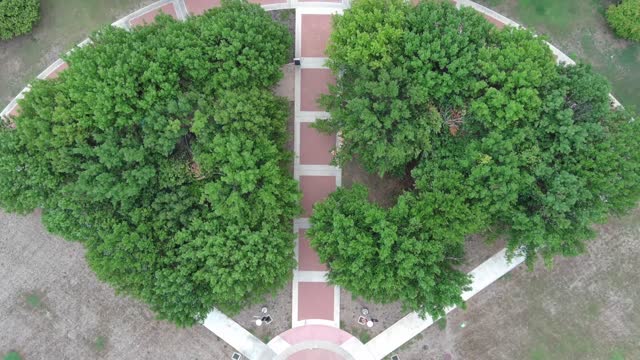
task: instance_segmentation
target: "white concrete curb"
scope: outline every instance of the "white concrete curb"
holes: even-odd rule
[[[276,355],[274,351],[260,340],[234,321],[218,310],[213,310],[206,318],[203,325],[246,357],[253,360],[272,360]]]

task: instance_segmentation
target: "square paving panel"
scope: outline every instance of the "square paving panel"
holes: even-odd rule
[[[185,4],[187,9],[189,13],[195,15],[199,15],[203,14],[207,10],[216,7],[220,6],[222,0],[185,0]]]
[[[298,320],[319,319],[333,321],[334,307],[334,295],[335,287],[324,282],[298,282]]]
[[[132,19],[128,21],[132,27],[146,24],[150,24],[154,22],[157,15],[159,15],[161,12],[171,16],[175,19],[177,19],[177,14],[173,3],[168,3],[156,9],[150,11]]]
[[[306,230],[302,229],[299,231],[298,244],[298,269],[304,271],[327,271],[327,268],[325,264],[321,263],[318,254],[311,248],[309,239],[306,236]]]
[[[301,17],[301,37],[302,41],[301,46],[301,57],[326,57],[325,51],[331,31],[331,15],[302,14]]]
[[[323,201],[330,194],[336,190],[336,176],[300,176],[300,187],[303,195],[302,200],[302,204],[304,211],[304,217],[310,217],[311,215],[313,206],[316,202]]]
[[[329,69],[301,69],[301,88],[300,111],[324,111],[318,103],[319,98],[321,94],[329,94],[328,85],[331,84],[335,84],[335,78]]]
[[[322,133],[311,127],[311,123],[304,123],[300,123],[300,163],[306,165],[330,165],[333,156],[331,152],[336,146],[336,134],[329,135]]]

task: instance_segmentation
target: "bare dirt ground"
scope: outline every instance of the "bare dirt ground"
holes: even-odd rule
[[[114,294],[113,289],[98,280],[86,264],[82,244],[72,243],[48,234],[41,224],[39,214],[20,216],[0,212],[0,356],[16,349],[25,359],[154,359],[228,359],[234,350],[201,325],[182,330],[169,323],[155,320],[152,312],[143,304],[135,300]]]
[[[296,21],[295,13],[295,9],[285,9],[283,10],[273,10],[269,12],[273,20],[280,23],[286,27],[294,40],[295,36],[295,19]],[[293,41],[291,46],[289,55],[292,60],[295,55],[295,47]]]
[[[462,264],[457,268],[466,273],[471,271],[483,262],[487,260],[505,247],[505,243],[503,240],[499,240],[488,243],[483,236],[477,235],[472,235],[467,237],[465,244],[465,256]]]
[[[354,299],[351,293],[341,288],[340,308],[341,328],[346,331],[357,337],[364,343],[365,343],[405,316],[409,312],[402,309],[402,305],[398,302],[387,304],[377,304],[365,301],[359,298]],[[361,314],[362,308],[366,308],[369,312],[367,317],[378,320],[371,329],[364,325],[358,324],[358,318]]]
[[[599,226],[600,236],[591,242],[587,253],[579,257],[567,259],[557,259],[553,269],[545,269],[541,263],[532,272],[522,265],[471,299],[466,310],[455,310],[448,315],[446,328],[442,330],[435,324],[412,341],[395,352],[404,360],[459,359],[606,360],[640,359],[640,305],[640,271],[640,247],[638,243],[640,236],[640,210],[636,210],[630,216],[611,220],[608,224]]]
[[[233,317],[235,321],[264,342],[267,343],[276,336],[291,328],[292,322],[291,316],[292,302],[292,286],[290,282],[289,284],[274,296],[266,296],[264,302],[249,307]],[[259,327],[255,324],[256,316],[261,316],[261,307],[267,307],[268,313],[273,319],[272,323],[268,324],[264,324]]]
[[[382,178],[368,173],[357,160],[353,160],[343,166],[342,171],[342,186],[349,187],[356,183],[364,184],[369,190],[369,199],[384,207],[392,207],[395,203],[399,195],[401,195],[407,186],[401,179],[386,175]]]

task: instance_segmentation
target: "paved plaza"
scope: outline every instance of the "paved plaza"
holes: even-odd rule
[[[341,13],[349,7],[349,0],[252,0],[268,10],[296,9],[295,56],[300,59],[300,66],[295,66],[293,96],[295,106],[294,139],[294,178],[298,180],[301,192],[303,213],[291,226],[296,238],[295,256],[298,264],[293,273],[292,290],[291,329],[277,336],[266,344],[223,313],[214,310],[204,322],[204,326],[249,359],[263,360],[272,359],[308,360],[323,359],[380,360],[434,323],[432,318],[423,319],[413,312],[366,343],[340,329],[340,289],[328,283],[326,276],[328,269],[312,248],[306,235],[314,205],[323,200],[341,185],[341,168],[331,165],[332,153],[341,144],[337,134],[320,134],[312,125],[316,120],[330,116],[318,102],[319,95],[328,93],[329,84],[335,84],[335,77],[325,65],[326,57],[325,51],[331,30],[332,15]],[[128,29],[152,23],[158,14],[164,13],[182,21],[192,15],[198,15],[219,4],[220,0],[162,0],[141,9],[118,21],[113,25]],[[507,262],[504,249],[472,271],[473,280],[472,289],[462,295],[466,301],[524,261],[520,256]],[[467,0],[457,0],[456,6],[470,6],[481,12],[487,19],[498,27],[519,25],[492,11]],[[55,78],[69,66],[62,60],[58,60],[37,77],[41,79]],[[19,107],[14,99],[0,114],[4,116],[19,114]],[[551,46],[559,62],[573,63],[568,57]],[[28,86],[17,98],[29,90]]]

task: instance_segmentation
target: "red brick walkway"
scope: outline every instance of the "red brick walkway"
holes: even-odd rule
[[[295,139],[296,157],[294,176],[298,179],[302,193],[303,218],[298,221],[295,230],[298,235],[296,243],[298,266],[294,273],[292,321],[293,327],[317,324],[339,327],[339,289],[327,283],[325,276],[327,268],[319,259],[305,235],[305,230],[308,225],[307,219],[312,215],[314,204],[323,200],[340,185],[339,168],[331,166],[332,152],[338,144],[336,135],[321,134],[311,126],[318,114],[328,116],[318,102],[319,95],[328,93],[328,85],[336,82],[330,70],[322,66],[322,62],[308,62],[308,58],[323,58],[331,29],[331,11],[318,14],[301,12],[298,8],[296,55],[301,58],[302,64],[296,71],[296,104]]]

